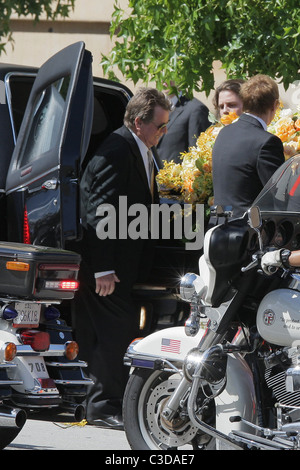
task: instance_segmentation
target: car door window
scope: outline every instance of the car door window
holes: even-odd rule
[[[9,112],[12,129],[14,144],[16,143],[16,139],[19,132],[22,120],[24,116],[25,110],[28,100],[36,75],[36,73],[29,73],[11,72],[6,75],[5,79],[5,83],[7,100],[7,104]]]
[[[57,140],[60,134],[59,130],[62,125],[65,101],[70,80],[70,76],[61,78],[61,79],[51,84],[36,97],[36,101],[31,119],[28,126],[28,130],[27,139],[22,151],[18,160],[18,169],[26,165],[31,163],[44,154],[52,150],[57,144]]]

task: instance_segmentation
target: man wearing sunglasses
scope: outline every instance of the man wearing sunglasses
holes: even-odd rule
[[[113,428],[122,428],[121,405],[123,394],[128,377],[128,367],[123,366],[123,358],[128,345],[139,333],[139,314],[131,299],[132,286],[137,281],[147,277],[153,256],[152,240],[117,236],[121,232],[125,233],[131,217],[120,217],[119,210],[120,197],[127,197],[127,208],[139,204],[149,208],[151,204],[159,201],[157,189],[154,180],[155,167],[151,150],[166,131],[171,105],[163,93],[151,88],[142,88],[132,97],[127,106],[124,118],[124,125],[105,139],[86,168],[81,181],[83,239],[81,245],[82,264],[80,274],[81,286],[75,302],[76,314],[76,338],[79,344],[81,359],[87,361],[89,375],[94,381],[94,385],[90,388],[87,400],[87,421],[91,424]],[[116,220],[127,225],[119,228],[116,237],[99,238],[99,227],[103,221],[103,217],[99,210],[104,204],[114,208],[117,215]]]

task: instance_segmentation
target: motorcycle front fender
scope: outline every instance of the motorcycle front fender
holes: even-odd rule
[[[219,396],[215,398],[216,412],[216,429],[226,435],[233,431],[244,431],[250,433],[254,433],[254,429],[239,419],[240,417],[254,424],[257,424],[257,401],[255,391],[253,375],[247,363],[240,354],[228,355],[226,378],[226,385],[224,390]]]
[[[131,343],[125,355],[124,361],[126,365],[134,367],[151,368],[151,369],[160,368],[163,362],[181,365],[187,354],[190,350],[198,345],[205,332],[205,328],[200,328],[198,332],[195,336],[187,336],[184,327],[173,327],[158,331],[144,338],[138,339]]]

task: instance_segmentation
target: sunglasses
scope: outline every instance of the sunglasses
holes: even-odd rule
[[[166,123],[164,123],[158,126],[152,122],[152,123],[156,128],[159,132],[160,131],[166,128],[169,122],[169,121]]]

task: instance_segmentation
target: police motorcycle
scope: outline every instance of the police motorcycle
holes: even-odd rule
[[[134,342],[129,346],[125,358],[125,363],[132,368],[125,394],[123,408],[125,431],[129,444],[134,449],[186,449],[291,450],[300,448],[300,268],[290,268],[288,263],[276,262],[262,268],[263,256],[272,252],[286,256],[289,250],[300,249],[300,156],[294,156],[278,169],[244,216],[239,219],[230,219],[228,212],[217,212],[224,222],[208,230],[205,235],[203,254],[199,261],[199,275],[190,273],[184,276],[181,285],[181,297],[190,302],[191,312],[185,326],[166,329]]]
[[[78,287],[79,255],[70,251],[40,246],[6,242],[0,242],[0,449],[6,447],[17,435],[25,424],[28,412],[49,411],[53,421],[58,413],[65,412],[71,413],[71,420],[81,421],[86,416],[83,404],[88,386],[92,383],[84,374],[85,362],[77,360],[78,346],[72,338],[72,330],[60,316],[59,304],[72,299]]]

